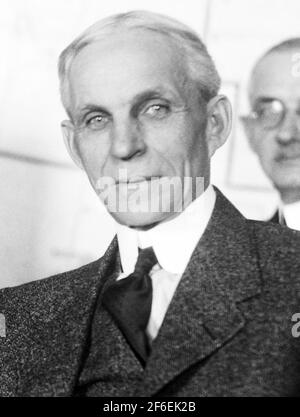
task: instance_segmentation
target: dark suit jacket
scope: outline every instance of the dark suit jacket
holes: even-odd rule
[[[247,220],[218,192],[215,209],[205,232],[195,250],[177,289],[159,333],[153,344],[151,355],[144,370],[109,314],[103,308],[100,326],[99,363],[102,396],[300,396],[300,340],[292,336],[292,315],[300,311],[300,234],[274,224]],[[117,244],[115,239],[106,253],[100,260],[76,270],[14,288],[7,288],[0,292],[0,311],[6,317],[6,337],[0,338],[0,395],[5,396],[71,396],[74,392],[81,366],[95,308],[118,252]]]

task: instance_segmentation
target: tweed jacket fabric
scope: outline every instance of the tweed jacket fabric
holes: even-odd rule
[[[300,339],[292,336],[292,316],[300,311],[300,234],[276,224],[246,220],[218,190],[213,215],[193,254],[176,291],[158,335],[153,344],[151,354],[144,370],[108,313],[102,307],[99,328],[99,354],[97,358],[98,396],[296,396],[300,395]],[[118,256],[117,240],[115,238],[104,256],[99,260],[76,270],[13,288],[0,290],[0,312],[6,318],[6,337],[0,337],[0,396],[73,396],[78,382],[96,308],[100,305],[103,288],[112,276]]]

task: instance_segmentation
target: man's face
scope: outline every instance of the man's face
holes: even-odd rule
[[[183,66],[178,55],[163,36],[145,31],[135,31],[94,43],[84,48],[73,61],[70,72],[70,94],[72,123],[64,127],[70,151],[84,168],[92,185],[101,199],[106,201],[107,208],[118,222],[135,227],[144,227],[154,224],[174,215],[174,207],[178,203],[175,198],[182,192],[169,192],[165,190],[161,198],[156,191],[149,196],[150,177],[158,178],[155,183],[163,183],[166,179],[176,177],[183,181],[184,177],[206,177],[207,183],[209,172],[209,161],[207,145],[204,135],[206,119],[205,110],[201,104],[195,86],[187,80]],[[148,210],[139,213],[134,210],[112,211],[107,203],[107,199],[114,194],[125,203],[137,196],[145,200],[153,199],[172,200],[165,203],[171,207],[171,212],[152,211],[157,202],[149,201]],[[99,180],[110,177],[115,181],[107,188],[104,194],[99,192]]]
[[[296,61],[292,59],[296,51],[286,51],[288,52],[274,53],[266,57],[260,62],[253,75],[250,86],[250,99],[252,108],[255,109],[256,105],[262,102],[270,102],[270,99],[276,99],[281,102],[274,102],[275,109],[282,104],[285,109],[285,115],[277,126],[265,128],[259,120],[248,121],[245,125],[248,136],[252,147],[259,157],[263,169],[274,185],[281,193],[287,193],[291,190],[300,189],[300,77],[296,75],[292,68]]]

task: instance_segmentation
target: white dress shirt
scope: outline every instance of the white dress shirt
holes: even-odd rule
[[[157,335],[177,286],[197,244],[207,226],[212,214],[214,208],[216,197],[215,189],[210,185],[201,196],[196,199],[181,213],[169,221],[163,222],[152,228],[146,231],[135,230],[123,225],[117,225],[117,235],[123,272],[118,279],[124,279],[133,272],[138,256],[138,248],[152,247],[159,263],[153,267],[150,274],[152,280],[153,290],[152,308],[148,325],[147,330],[150,340],[153,340]]]
[[[300,231],[300,201],[293,203],[284,205],[282,204],[279,211],[283,216],[285,220],[287,226],[290,228]]]

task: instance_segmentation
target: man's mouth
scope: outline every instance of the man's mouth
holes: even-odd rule
[[[160,178],[159,176],[132,176],[132,177],[122,180],[116,180],[116,185],[123,184],[136,184],[153,180],[156,180]]]
[[[293,152],[287,152],[289,153],[284,153],[280,154],[276,157],[276,161],[280,163],[284,162],[295,161],[300,160],[300,152],[296,152],[292,153]]]

